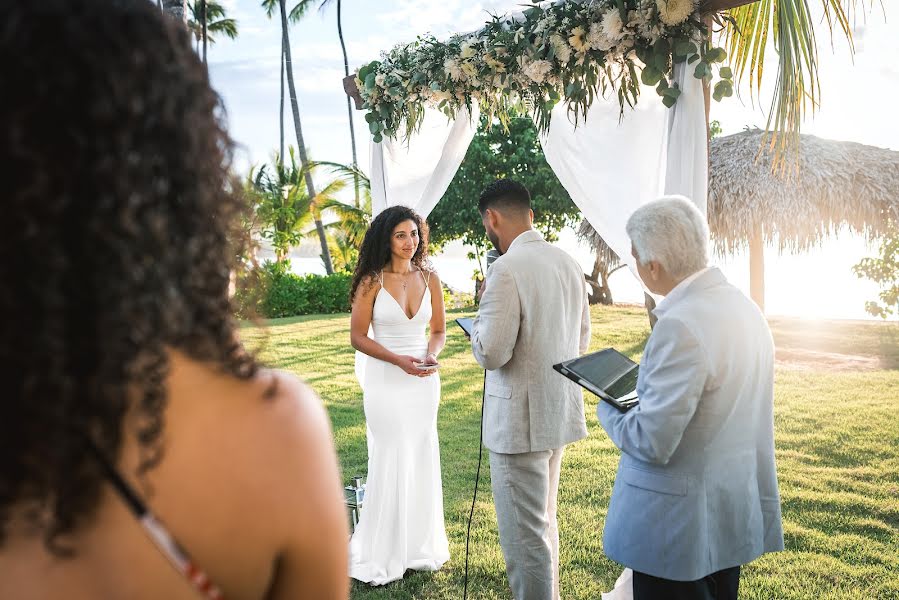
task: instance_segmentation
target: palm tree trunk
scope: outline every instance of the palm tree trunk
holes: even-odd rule
[[[280,154],[281,160],[283,160],[285,149],[285,125],[284,116],[285,94],[285,54],[284,50],[285,46],[284,37],[282,34],[281,55],[280,91],[280,108],[279,113],[280,135]]]
[[[163,11],[186,24],[187,23],[188,9],[188,5],[187,0],[162,0]]]
[[[298,104],[293,76],[288,24],[285,0],[279,0],[282,25],[282,41],[284,45],[285,66],[294,124],[301,164],[304,165],[308,163],[308,159],[302,132]],[[320,214],[316,212],[314,219],[322,251],[322,258],[326,271],[329,275],[334,273],[326,236]],[[310,170],[306,168],[305,180],[310,199],[316,197],[315,189]]]
[[[354,168],[358,169],[357,153],[354,130],[353,115],[350,96],[346,96],[346,100],[351,140],[352,156],[352,163]],[[341,0],[337,0],[337,20],[338,34],[343,56],[345,72],[345,76],[349,76],[348,58],[344,39],[342,31],[341,8]],[[360,197],[358,176],[354,175],[354,190],[355,196],[354,207],[360,208]]]
[[[760,226],[758,226],[749,242],[750,252],[750,295],[763,313],[765,312],[764,258],[764,240]]]
[[[202,37],[202,58],[205,66],[207,63],[207,22],[208,18],[207,11],[207,0],[200,0],[201,4]]]

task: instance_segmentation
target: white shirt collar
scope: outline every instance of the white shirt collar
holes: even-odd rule
[[[663,311],[679,299],[684,294],[691,283],[714,267],[709,266],[694,273],[687,277],[675,286],[658,304],[654,312],[661,310]]]
[[[506,252],[507,253],[518,245],[531,241],[542,240],[543,238],[542,234],[538,231],[533,229],[528,229],[517,236],[510,244]]]

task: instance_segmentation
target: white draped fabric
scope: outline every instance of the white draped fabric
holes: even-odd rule
[[[426,218],[445,192],[458,169],[477,130],[480,113],[475,105],[471,113],[463,107],[451,121],[437,109],[427,109],[420,129],[408,140],[386,138],[380,143],[371,142],[371,184],[373,217],[389,206],[400,205],[408,206]]]
[[[639,206],[664,194],[681,194],[691,199],[706,215],[707,175],[707,147],[705,107],[701,80],[695,78],[690,69],[681,64],[675,67],[675,78],[682,92],[672,109],[664,107],[653,88],[643,87],[636,109],[626,109],[622,118],[616,96],[612,101],[595,101],[588,111],[586,121],[573,125],[564,106],[555,107],[549,131],[540,138],[547,161],[581,212],[606,242],[633,271],[635,267],[630,251],[630,243],[625,231],[626,221]]]

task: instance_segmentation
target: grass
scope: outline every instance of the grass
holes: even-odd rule
[[[775,392],[776,445],[787,551],[765,556],[744,568],[740,596],[744,599],[894,600],[899,597],[899,337],[895,326],[863,322],[822,322],[781,319],[771,321],[777,347],[875,358],[875,368],[860,370],[778,362]],[[466,527],[477,464],[482,372],[478,368],[459,329],[452,327],[441,360],[442,398],[439,421],[446,524],[452,559],[439,573],[410,573],[402,580],[377,589],[353,582],[353,599],[461,599]],[[260,344],[267,363],[293,372],[306,379],[324,399],[330,414],[344,478],[366,471],[366,442],[360,390],[354,376],[348,315],[329,315],[270,320],[264,330],[244,329],[249,345]],[[589,438],[569,446],[564,460],[559,501],[562,594],[565,599],[596,599],[611,587],[622,569],[602,554],[602,529],[619,455],[596,421],[594,397],[585,396]],[[496,527],[485,454],[472,532],[468,597],[475,599],[510,599]],[[593,311],[593,348],[614,346],[638,360],[649,333],[645,312],[637,307],[596,307]]]

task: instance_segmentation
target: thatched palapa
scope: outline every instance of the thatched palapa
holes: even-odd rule
[[[711,140],[708,203],[709,223],[715,247],[719,253],[729,253],[747,246],[759,234],[764,244],[795,252],[807,250],[845,226],[853,232],[871,238],[883,234],[888,215],[899,218],[899,152],[855,143],[823,139],[810,135],[801,135],[798,164],[793,165],[788,157],[786,172],[772,170],[772,153],[762,142],[763,131],[755,129]]]

